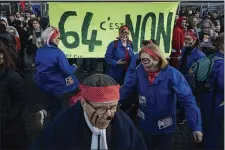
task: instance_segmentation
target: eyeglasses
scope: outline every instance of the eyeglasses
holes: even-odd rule
[[[97,114],[101,115],[105,114],[109,109],[111,113],[115,113],[117,109],[117,104],[112,106],[105,107],[101,107],[97,108],[93,106],[90,102],[86,101],[96,112]]]
[[[120,32],[120,34],[125,35],[129,35],[129,32],[125,30],[124,30]]]
[[[142,58],[141,61],[143,64],[147,64],[150,63],[150,59],[146,58]]]

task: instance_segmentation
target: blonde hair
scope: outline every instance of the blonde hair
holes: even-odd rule
[[[153,43],[149,43],[149,44],[143,47],[139,53],[139,59],[141,55],[144,51],[143,52],[144,48],[147,48],[153,51],[158,55],[160,59],[159,64],[160,69],[163,69],[167,67],[168,66],[168,62],[164,55],[159,47],[158,45],[157,47],[157,45]]]
[[[45,29],[41,34],[41,38],[39,38],[37,39],[37,43],[36,44],[38,48],[42,47],[46,45],[50,46],[49,45],[49,43],[50,37],[51,37],[55,30],[55,28],[53,27],[49,27]]]

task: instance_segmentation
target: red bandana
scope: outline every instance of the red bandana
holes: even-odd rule
[[[155,72],[149,72],[148,75],[148,79],[151,85],[153,83],[155,79],[159,72],[159,70]]]
[[[82,98],[90,102],[106,102],[117,101],[121,98],[120,97],[119,93],[120,85],[107,86],[103,87],[93,87],[84,85],[80,85],[80,91],[75,96],[71,97],[69,101],[70,105],[71,106],[77,103]]]
[[[107,86],[101,87],[95,87],[83,85],[80,85],[81,92],[81,96],[86,100],[90,102],[104,102],[117,101],[121,98],[120,97],[119,93],[120,85]]]
[[[154,51],[146,47],[143,49],[143,53],[144,52],[148,54],[152,57],[153,57],[154,60],[159,60],[160,58]]]
[[[60,34],[58,29],[54,27],[51,27],[55,30],[54,31],[50,37],[49,40],[49,42],[52,42],[53,38],[54,39]]]

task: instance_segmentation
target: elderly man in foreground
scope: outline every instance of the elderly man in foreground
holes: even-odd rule
[[[97,149],[110,149],[117,150],[121,149],[126,150],[134,150],[138,149],[145,150],[147,149],[145,144],[141,136],[127,115],[123,112],[117,107],[119,98],[119,89],[120,87],[109,75],[95,74],[85,79],[83,85],[81,85],[81,93],[82,99],[73,106],[74,107],[69,108],[57,116],[53,122],[47,127],[44,130],[33,146],[34,149],[65,149],[63,150],[74,149],[90,150]]]

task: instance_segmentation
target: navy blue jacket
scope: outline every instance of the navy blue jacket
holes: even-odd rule
[[[131,59],[131,61],[129,65],[128,69],[125,76],[124,83],[128,82],[126,80],[128,79],[129,81],[129,76],[133,76],[133,73],[135,73],[135,69],[137,66],[137,62],[139,58],[139,53],[137,53],[133,55]]]
[[[77,68],[73,65],[71,66],[62,50],[53,45],[48,46],[46,45],[45,47],[39,48],[36,54],[35,63],[36,66],[35,79],[36,84],[43,90],[48,93],[54,95],[59,95],[70,92],[74,90],[79,87],[79,82],[75,75],[75,72]],[[73,83],[71,82],[69,81],[73,81]]]
[[[105,60],[109,67],[108,66],[107,74],[111,76],[117,83],[121,83],[124,78],[126,71],[124,69],[124,65],[117,65],[117,61],[121,59],[125,60],[125,51],[123,46],[121,40],[118,40],[118,43],[117,48],[118,49],[114,50],[114,41],[113,41],[108,45],[107,50],[105,56]],[[131,59],[134,53],[133,50],[133,49],[129,42],[127,47],[130,58]],[[130,63],[129,61],[128,63]]]
[[[169,66],[161,70],[159,74],[154,81],[152,85],[150,83],[148,79],[147,73],[144,69],[141,63],[136,69],[134,75],[130,75],[120,90],[121,101],[131,94],[136,87],[138,88],[139,98],[139,106],[138,115],[141,119],[140,124],[143,130],[151,134],[161,134],[173,132],[176,126],[176,95],[178,96],[179,102],[183,105],[186,112],[187,112],[187,116],[189,127],[194,131],[202,131],[201,121],[201,117],[199,109],[196,104],[195,97],[194,97],[190,88],[188,84],[182,74],[174,68]]]
[[[211,123],[212,119],[212,118],[216,120],[217,121],[223,122],[224,118],[224,105],[221,104],[224,102],[224,60],[216,60],[212,69],[212,71],[209,77],[209,82],[212,86],[213,84],[213,91],[209,91],[205,93],[197,95],[197,99],[200,101],[200,105],[202,114],[202,116],[204,123]],[[224,58],[224,54],[217,52],[215,55],[219,57]],[[216,94],[215,95],[215,96],[212,95]]]
[[[43,149],[66,150],[79,149],[86,150],[90,150],[91,146],[92,133],[88,127],[84,117],[83,109],[79,101],[77,104],[61,113],[43,132],[38,138],[32,147],[32,149],[39,150]],[[141,136],[132,122],[126,114],[122,111],[118,110],[115,114],[109,126],[107,127],[106,132],[108,148],[110,150],[136,150],[138,149],[143,150],[147,150],[146,146]]]

